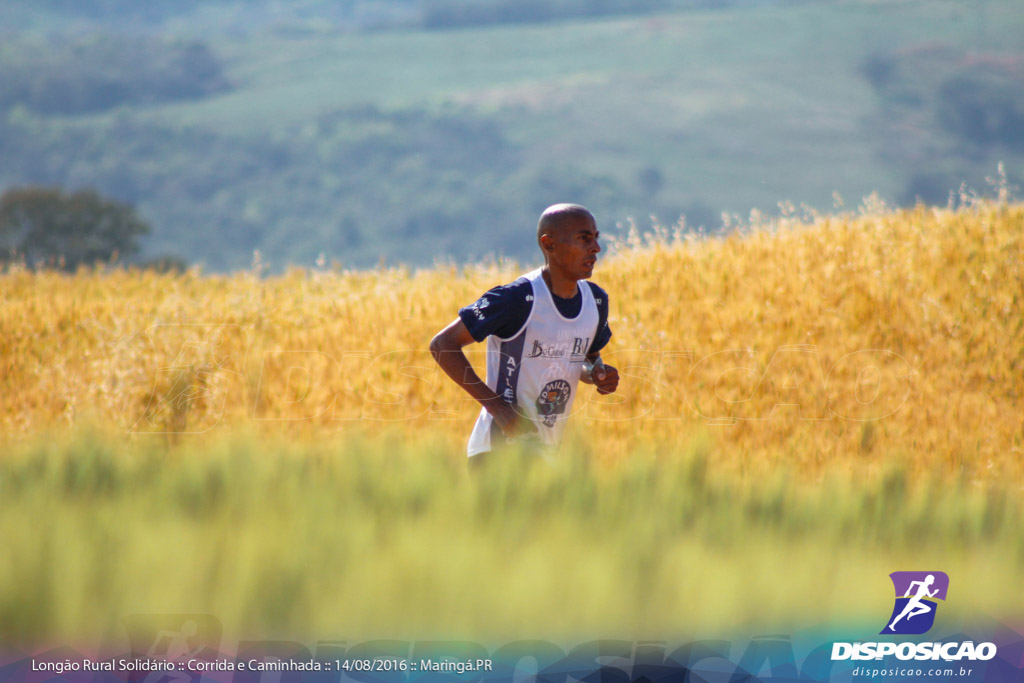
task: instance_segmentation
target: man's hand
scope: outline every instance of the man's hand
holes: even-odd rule
[[[497,397],[496,399],[486,402],[485,405],[486,410],[491,414],[498,426],[506,437],[511,438],[518,436],[523,427],[523,422],[516,408]]]
[[[605,365],[599,356],[594,363],[593,369],[591,374],[592,382],[597,389],[599,394],[610,394],[616,391],[619,381],[619,375],[617,369],[612,366]]]

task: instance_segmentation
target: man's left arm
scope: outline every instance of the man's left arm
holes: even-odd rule
[[[581,375],[581,381],[595,386],[600,394],[607,394],[615,392],[618,386],[619,376],[617,369],[602,362],[600,352],[607,344],[612,335],[608,322],[609,306],[608,295],[603,289],[593,283],[587,282],[592,290],[598,308],[599,320],[597,335],[587,355],[587,365]]]

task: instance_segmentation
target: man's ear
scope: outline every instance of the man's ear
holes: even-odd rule
[[[548,252],[553,251],[554,247],[554,242],[552,238],[549,234],[544,234],[539,237],[542,250]]]

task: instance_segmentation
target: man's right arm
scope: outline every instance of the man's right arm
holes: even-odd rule
[[[457,318],[435,335],[430,343],[430,350],[434,358],[447,375],[490,413],[506,435],[513,436],[518,430],[518,414],[515,408],[507,403],[483,382],[470,363],[463,350],[465,346],[475,341],[461,318]]]

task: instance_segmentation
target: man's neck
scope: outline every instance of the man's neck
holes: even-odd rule
[[[571,298],[575,296],[578,290],[578,286],[576,280],[553,271],[547,264],[542,269],[542,277],[552,293],[561,298]]]

